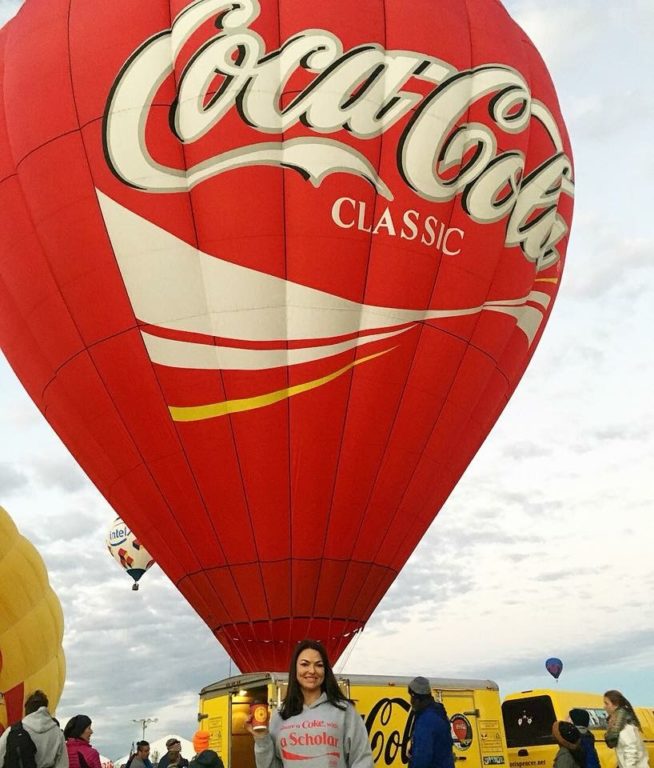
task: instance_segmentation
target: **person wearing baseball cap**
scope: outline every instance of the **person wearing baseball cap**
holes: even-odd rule
[[[181,742],[179,738],[172,736],[166,740],[167,753],[163,755],[158,764],[158,768],[188,768],[189,764],[189,761],[181,755]]]
[[[453,747],[450,723],[444,706],[433,698],[430,681],[426,677],[418,676],[411,681],[408,686],[412,709],[414,713],[414,727],[410,747],[409,768],[454,768]]]

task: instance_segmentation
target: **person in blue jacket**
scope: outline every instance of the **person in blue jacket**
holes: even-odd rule
[[[444,705],[434,700],[429,680],[423,677],[416,677],[411,682],[408,688],[411,699],[411,705],[414,715],[414,724],[409,757],[409,768],[454,768],[453,745],[450,723]]]

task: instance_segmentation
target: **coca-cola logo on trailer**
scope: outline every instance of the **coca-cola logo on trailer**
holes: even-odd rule
[[[443,204],[459,194],[469,220],[483,225],[506,219],[506,246],[519,246],[526,259],[543,271],[561,258],[556,246],[569,230],[557,207],[560,194],[573,195],[572,169],[556,121],[546,106],[532,97],[523,75],[509,66],[491,63],[461,72],[438,58],[414,51],[386,50],[376,43],[362,44],[345,51],[339,37],[325,29],[308,29],[295,34],[274,50],[267,50],[265,40],[250,27],[261,11],[257,0],[201,0],[186,7],[168,28],[150,37],[132,53],[113,84],[104,115],[104,141],[107,160],[114,174],[127,185],[152,193],[184,192],[212,177],[244,166],[261,165],[293,168],[317,187],[333,173],[353,174],[368,181],[390,203],[394,192],[360,150],[328,136],[346,128],[352,138],[364,141],[383,134],[396,124],[402,124],[395,161],[402,181],[422,200]],[[257,134],[280,134],[301,123],[309,134],[282,141],[257,141],[204,159],[186,170],[157,161],[147,144],[146,125],[156,93],[173,71],[181,71],[170,116],[170,140],[190,145],[218,127],[233,109]],[[335,227],[354,227],[433,244],[438,236],[445,253],[458,254],[465,231],[438,229],[438,220],[419,222],[419,211],[386,209],[376,222],[366,224],[360,201],[345,197],[335,200],[330,214]],[[521,135],[536,121],[542,124],[551,142],[551,154],[525,175],[525,154],[516,148],[500,149],[496,133]],[[285,85],[299,69],[314,77],[285,107],[281,98]],[[214,19],[221,29],[189,55],[188,44],[204,23]],[[488,100],[488,123],[462,121],[470,108],[483,99]],[[411,81],[429,84],[427,94],[411,89]]]

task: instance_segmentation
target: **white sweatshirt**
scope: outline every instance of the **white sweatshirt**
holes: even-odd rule
[[[309,706],[305,705],[301,714],[283,720],[277,712],[273,713],[270,724],[269,733],[266,737],[255,741],[256,768],[284,768],[301,765],[305,768],[373,768],[373,759],[366,729],[360,716],[348,702],[343,710],[329,703],[324,692],[318,700]]]
[[[620,768],[649,768],[648,755],[638,728],[632,724],[627,724],[621,729],[616,749],[616,753]]]

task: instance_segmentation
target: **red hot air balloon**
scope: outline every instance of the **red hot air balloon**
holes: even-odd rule
[[[559,286],[572,212],[573,174],[569,142],[549,75],[533,45],[496,0],[435,0],[431,2],[258,0],[28,0],[2,33],[0,345],[41,411],[104,495],[214,632],[242,670],[285,668],[291,645],[306,636],[322,639],[335,658],[370,616],[504,408],[538,343]]]

